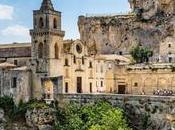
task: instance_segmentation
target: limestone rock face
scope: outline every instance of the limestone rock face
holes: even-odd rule
[[[53,109],[49,108],[47,109],[40,109],[28,110],[26,114],[26,122],[29,127],[34,128],[41,130],[51,130],[52,128],[53,123],[54,125],[55,119],[55,111]]]
[[[94,53],[110,54],[113,53],[128,53],[132,47],[136,44],[140,44],[151,48],[154,52],[154,54],[158,54],[160,42],[167,37],[174,37],[174,29],[175,21],[174,10],[175,0],[130,0],[131,7],[134,13],[125,15],[107,16],[80,16],[78,22],[80,35],[80,39],[87,45],[90,47],[89,52]]]
[[[155,16],[160,14],[161,12],[161,14],[170,15],[174,13],[175,9],[175,1],[173,0],[129,0],[130,5],[132,10],[138,15],[139,15],[144,19],[148,19],[146,20],[150,19]]]

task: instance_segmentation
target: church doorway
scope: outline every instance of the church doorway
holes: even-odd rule
[[[77,77],[77,93],[82,93],[82,77]]]
[[[125,94],[126,92],[126,86],[124,85],[118,85],[118,94]]]

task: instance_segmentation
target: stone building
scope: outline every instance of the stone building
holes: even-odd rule
[[[17,43],[2,45],[0,45],[0,92],[1,96],[4,95],[13,96],[17,102],[22,98],[25,102],[31,98],[43,98],[47,100],[53,100],[60,93],[95,93],[106,92],[107,89],[109,93],[112,92],[114,81],[114,77],[113,72],[116,60],[122,63],[128,63],[131,61],[129,59],[122,56],[116,55],[93,55],[89,53],[89,48],[80,40],[63,40],[65,32],[61,29],[61,12],[55,10],[50,0],[43,0],[42,4],[39,10],[33,10],[33,29],[30,30],[31,39],[31,43]]]
[[[107,17],[95,17],[86,18],[82,16],[79,17],[80,40],[64,40],[65,33],[61,27],[61,12],[55,10],[50,0],[43,0],[40,9],[33,11],[33,29],[30,30],[31,39],[31,43],[14,43],[12,44],[0,45],[0,96],[4,95],[13,96],[16,101],[22,100],[27,101],[31,98],[45,99],[45,100],[49,101],[57,98],[57,94],[64,93],[108,93],[131,94],[152,94],[155,89],[168,89],[175,90],[174,76],[175,76],[173,63],[166,63],[166,62],[175,62],[173,55],[175,49],[172,35],[172,31],[169,35],[170,38],[166,38],[160,41],[158,31],[154,31],[153,26],[146,23],[142,23],[142,29],[139,29],[140,23],[136,19],[135,15],[131,14],[126,16],[122,15]],[[131,48],[137,40],[142,41],[151,41],[147,46],[151,46],[156,50],[154,51],[158,56],[159,63],[147,65],[130,65],[131,59],[128,53],[128,48]],[[126,32],[131,32],[132,28],[137,28],[132,35]],[[153,32],[149,33],[145,33],[145,30],[150,31],[151,27]],[[133,37],[133,34],[137,35],[137,39]],[[143,39],[142,34],[146,34]],[[155,43],[160,42],[160,45]]]
[[[172,64],[168,63],[159,63],[161,64],[139,65],[117,65],[115,69],[115,87],[114,91],[120,94],[128,94],[141,95],[139,94],[153,95],[153,92],[157,90],[171,90],[175,91],[175,68]]]

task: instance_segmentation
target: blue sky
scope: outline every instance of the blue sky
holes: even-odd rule
[[[28,30],[32,28],[32,10],[34,10],[39,9],[41,4],[42,0],[0,0],[0,44],[4,43],[21,42],[30,42],[30,37],[28,31]],[[122,12],[124,13],[129,11],[129,5],[127,1],[128,0],[52,0],[53,3],[56,10],[58,10],[62,12],[62,27],[66,32],[65,40],[66,39],[75,39],[79,38],[79,34],[77,24],[78,16],[82,15],[91,14],[114,14]]]

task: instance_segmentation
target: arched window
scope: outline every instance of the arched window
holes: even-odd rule
[[[57,20],[58,19],[54,18],[53,23],[53,28],[56,29],[57,29]]]
[[[44,21],[42,17],[40,17],[39,22],[39,28],[43,28],[44,26]]]
[[[39,43],[38,50],[38,58],[43,58],[43,43]]]
[[[56,43],[54,47],[55,53],[55,59],[59,59],[59,49],[57,43]]]

